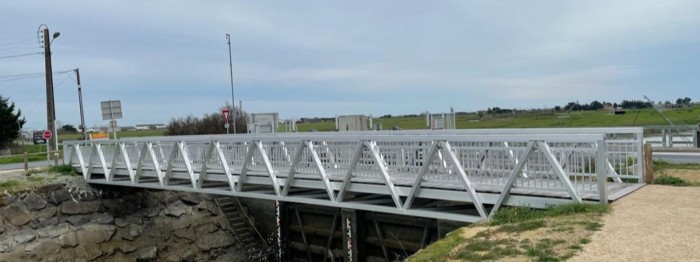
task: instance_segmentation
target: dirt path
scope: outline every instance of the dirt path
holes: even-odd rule
[[[614,203],[612,212],[604,217],[604,224],[603,229],[593,235],[591,243],[585,245],[584,251],[569,261],[700,261],[700,187],[677,187],[653,185],[648,185]]]

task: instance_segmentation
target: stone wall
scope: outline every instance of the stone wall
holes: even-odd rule
[[[154,191],[126,188],[106,188],[76,191],[72,192],[61,184],[44,186],[34,191],[4,196],[4,206],[0,208],[0,261],[153,261],[245,261],[245,256],[240,252],[234,237],[227,229],[226,220],[210,197],[206,195],[167,191]]]

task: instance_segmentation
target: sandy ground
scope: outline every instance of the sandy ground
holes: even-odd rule
[[[584,246],[584,250],[570,261],[700,261],[700,187],[676,187],[656,185],[648,185],[612,204],[614,210],[603,218],[603,229],[592,236],[592,242]]]

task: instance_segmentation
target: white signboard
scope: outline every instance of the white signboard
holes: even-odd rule
[[[122,119],[122,111],[121,104],[120,100],[111,100],[109,101],[102,101],[101,104],[101,108],[102,116],[103,120]]]

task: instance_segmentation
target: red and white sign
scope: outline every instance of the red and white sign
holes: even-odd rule
[[[222,109],[222,113],[226,124],[228,121],[228,119],[230,111],[228,108],[224,108],[226,109]]]
[[[52,132],[48,130],[44,130],[46,131],[43,131],[43,138],[47,140],[49,140],[52,136]]]

